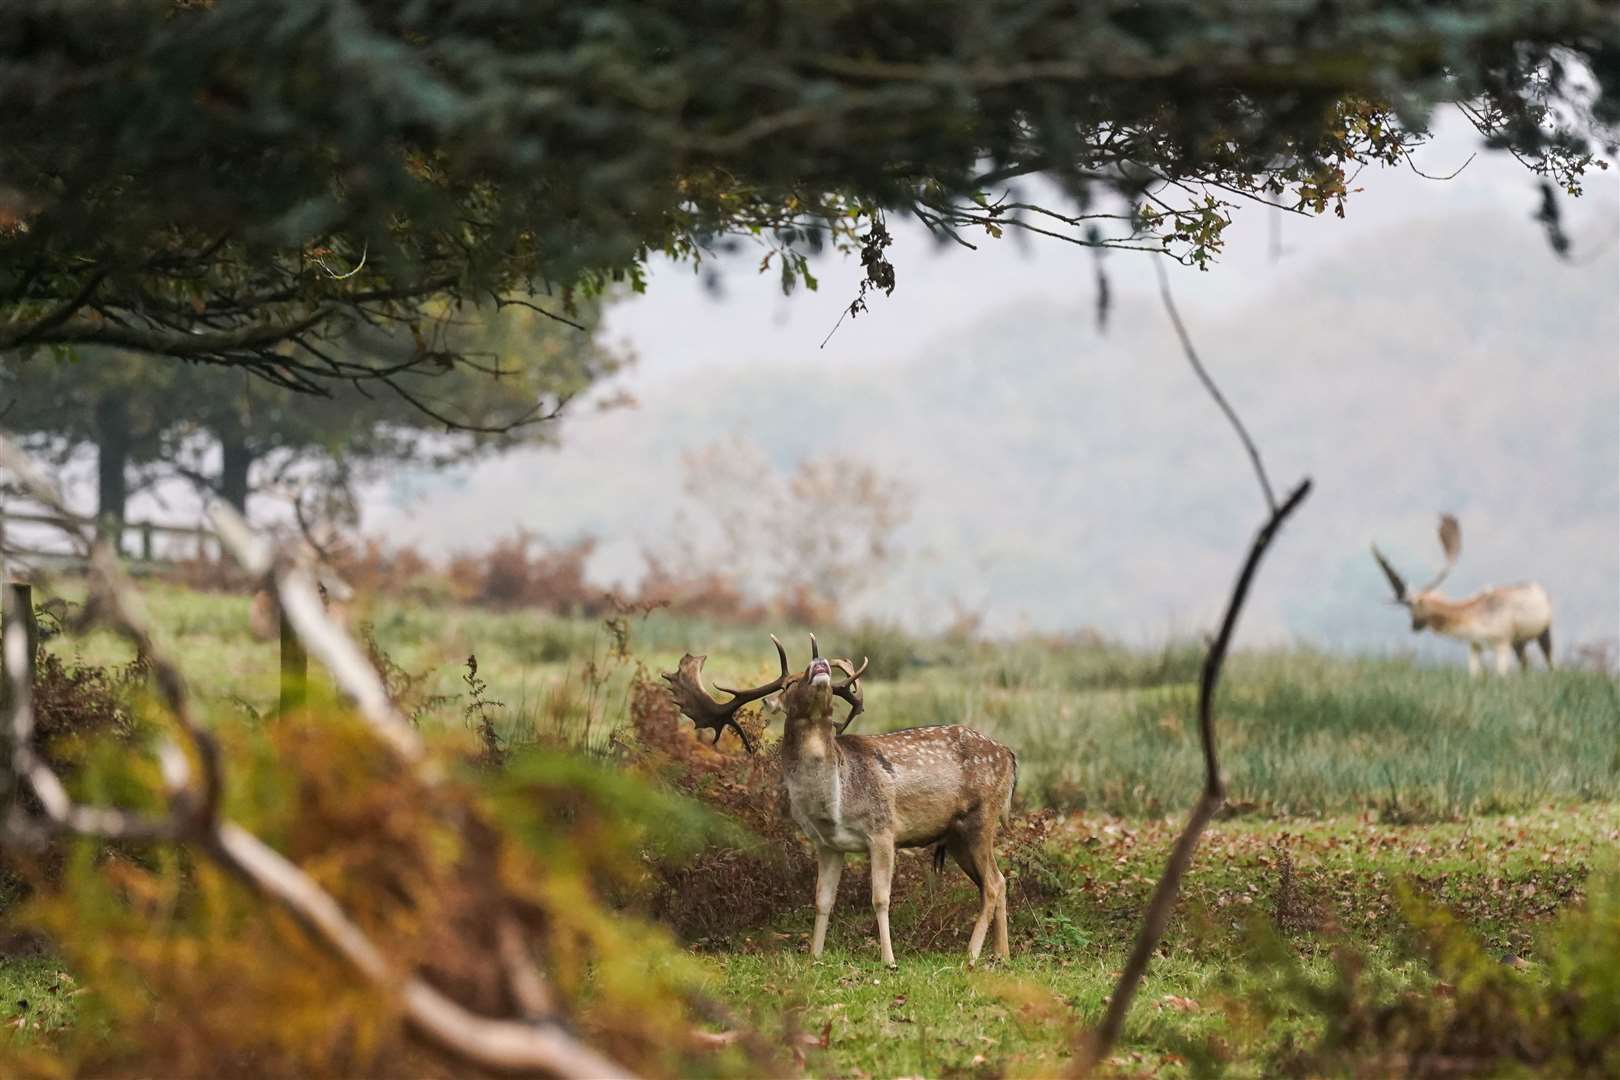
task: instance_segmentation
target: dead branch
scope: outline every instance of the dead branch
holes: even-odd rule
[[[1219,766],[1213,706],[1222,669],[1244,604],[1261,561],[1283,525],[1309,494],[1313,482],[1303,479],[1279,506],[1276,501],[1258,451],[1236,414],[1202,366],[1176,310],[1162,266],[1158,268],[1162,297],[1190,364],[1233,425],[1248,452],[1270,512],[1268,518],[1255,537],[1228,600],[1218,634],[1208,650],[1201,670],[1198,703],[1198,721],[1205,768],[1205,786],[1171,852],[1167,864],[1155,887],[1130,954],[1113,991],[1101,1023],[1079,1047],[1072,1071],[1083,1077],[1106,1058],[1119,1037],[1130,1006],[1163,935],[1202,832],[1225,803],[1225,789]]]
[[[327,668],[340,688],[354,701],[357,711],[378,736],[406,762],[424,766],[424,747],[419,735],[393,703],[377,673],[353,639],[327,615],[316,583],[308,572],[291,561],[278,558],[272,545],[254,532],[234,509],[217,501],[208,510],[223,548],[255,579],[273,578],[281,608],[310,653]]]
[[[1118,1038],[1128,1009],[1164,932],[1201,833],[1225,802],[1225,791],[1217,757],[1213,709],[1217,685],[1237,622],[1259,564],[1283,524],[1310,493],[1311,480],[1303,480],[1269,518],[1256,536],[1229,599],[1219,633],[1206,655],[1200,678],[1198,716],[1206,770],[1205,787],[1174,847],[1153,893],[1128,960],[1115,987],[1103,1019],[1077,1060],[1077,1074],[1083,1075],[1104,1059]]]
[[[508,988],[522,1015],[533,1022],[554,1018],[557,1011],[549,986],[533,959],[520,923],[512,913],[508,911],[500,913],[495,924],[497,952],[505,972]]]
[[[536,1072],[565,1077],[630,1076],[623,1066],[601,1055],[555,1024],[487,1018],[471,1012],[416,976],[402,974],[321,885],[253,834],[221,816],[222,766],[214,739],[194,723],[186,685],[178,667],[152,635],[136,591],[109,547],[97,548],[92,592],[83,621],[104,623],[136,644],[151,662],[160,694],[191,742],[203,769],[201,791],[193,790],[188,761],[175,746],[164,747],[160,761],[172,808],[169,817],[148,818],[118,809],[77,804],[47,762],[33,751],[34,718],[26,626],[21,619],[7,619],[0,629],[0,656],[13,689],[10,700],[10,773],[29,788],[42,808],[44,821],[29,817],[15,802],[8,806],[0,835],[7,843],[37,844],[54,833],[106,839],[186,842],[234,874],[246,887],[282,906],[317,943],[333,952],[381,992],[394,998],[408,1026],[427,1042],[478,1068],[501,1072]],[[241,553],[276,576],[282,597],[314,598],[318,634],[330,631],[358,657],[356,645],[326,620],[312,584],[279,559],[235,515],[223,519]],[[0,462],[48,506],[61,506],[53,485],[11,441],[0,434]],[[523,970],[525,985],[516,991],[524,1007],[549,996],[540,972],[530,964]],[[333,673],[358,701],[370,690],[350,665]],[[415,750],[378,730],[410,762],[420,761],[420,743]],[[358,666],[375,682],[377,676],[361,659]],[[328,652],[347,665],[340,648]]]

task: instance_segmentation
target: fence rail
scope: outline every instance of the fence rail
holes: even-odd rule
[[[168,551],[161,550],[156,542],[159,537],[180,537],[190,541],[180,549],[199,561],[217,561],[219,554],[218,542],[211,529],[201,525],[176,525],[152,521],[118,520],[106,522],[90,517],[0,508],[0,547],[14,555],[62,566],[74,566],[84,563],[83,557],[75,552],[10,545],[9,527],[12,523],[60,528],[66,526],[81,530],[99,530],[102,534],[115,533],[118,552],[147,564],[158,565],[180,561],[185,555],[175,555],[172,545]],[[132,533],[137,537],[137,553],[129,552],[126,542]]]

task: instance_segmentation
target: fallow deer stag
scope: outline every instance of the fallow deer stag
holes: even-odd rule
[[[1461,529],[1455,516],[1445,513],[1440,519],[1439,536],[1446,563],[1434,580],[1413,593],[1374,544],[1372,553],[1394,590],[1396,602],[1408,608],[1413,632],[1428,630],[1466,642],[1469,648],[1469,671],[1477,677],[1481,672],[1481,653],[1487,646],[1495,649],[1497,674],[1508,673],[1510,648],[1524,670],[1529,668],[1527,649],[1532,640],[1539,644],[1549,670],[1553,665],[1550,624],[1552,613],[1549,597],[1541,585],[1534,582],[1487,588],[1464,600],[1450,600],[1434,592],[1455,565],[1461,550]]]
[[[702,657],[684,656],[677,672],[664,675],[682,711],[701,727],[724,726],[742,703],[780,691],[785,724],[782,748],[783,776],[791,814],[816,849],[818,864],[811,956],[821,956],[846,853],[869,853],[873,902],[883,963],[895,967],[888,917],[896,848],[933,847],[937,867],[949,853],[979,888],[981,907],[968,945],[969,963],[976,963],[993,919],[998,956],[1008,957],[1006,882],[996,863],[994,844],[998,828],[1009,813],[1017,775],[1017,758],[1010,749],[967,727],[956,725],[914,728],[873,736],[840,734],[864,707],[858,683],[868,663],[855,667],[846,660],[823,658],[812,634],[810,664],[802,674],[789,674],[785,652],[774,637],[783,671],[772,683],[739,693],[723,705],[704,691],[699,676]],[[842,722],[834,717],[834,698],[851,706]],[[847,677],[834,683],[835,667]]]

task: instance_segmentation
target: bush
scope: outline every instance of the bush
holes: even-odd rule
[[[1442,1077],[1536,1074],[1569,1077],[1609,1077],[1620,1074],[1620,972],[1613,960],[1620,952],[1620,890],[1612,880],[1596,884],[1586,903],[1566,909],[1543,936],[1538,963],[1491,953],[1460,918],[1404,889],[1400,899],[1410,932],[1399,946],[1419,972],[1408,985],[1392,986],[1368,980],[1361,956],[1350,949],[1339,949],[1334,976],[1322,985],[1310,979],[1289,951],[1273,939],[1264,942],[1255,957],[1272,986],[1264,999],[1248,1003],[1259,1017],[1279,1016],[1295,1007],[1318,1019],[1323,1033],[1314,1046],[1283,1051],[1275,1065],[1284,1075],[1318,1075]]]
[[[543,543],[532,534],[521,531],[514,536],[497,542],[483,555],[456,555],[445,569],[457,601],[499,608],[531,606],[558,613],[594,616],[605,612],[609,605],[601,591],[586,584],[585,565],[597,542],[589,537],[568,545],[556,546]]]
[[[514,752],[502,768],[461,768],[450,760],[433,784],[380,750],[372,733],[350,715],[313,706],[254,729],[217,725],[228,763],[228,812],[313,876],[392,961],[487,1017],[519,1015],[497,927],[515,925],[555,997],[556,1019],[642,1075],[773,1070],[741,1047],[717,1058],[690,1039],[702,983],[662,929],[627,913],[620,902],[646,888],[645,852],[673,862],[712,834],[710,818],[692,803],[575,756],[531,748]],[[186,847],[147,846],[138,859],[90,842],[74,842],[59,881],[38,881],[18,920],[45,933],[77,983],[88,988],[72,1026],[0,1048],[0,1072],[9,1075],[467,1075],[467,1069],[411,1039],[382,995],[244,884]],[[121,792],[124,805],[148,806],[161,798],[145,754],[92,755],[82,779],[87,790]]]

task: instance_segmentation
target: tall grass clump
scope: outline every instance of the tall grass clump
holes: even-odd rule
[[[1372,809],[1399,819],[1451,819],[1471,814],[1516,811],[1545,803],[1607,800],[1620,794],[1620,698],[1613,680],[1593,674],[1561,672],[1506,679],[1473,680],[1462,674],[1385,661],[1324,662],[1306,656],[1297,671],[1284,654],[1242,657],[1223,696],[1222,752],[1234,807],[1280,814],[1319,814]],[[958,694],[958,710],[977,716],[988,732],[1019,748],[1026,767],[1028,795],[1057,805],[1127,814],[1158,814],[1178,804],[1202,777],[1190,690],[1171,687],[1116,698],[1002,702]]]

